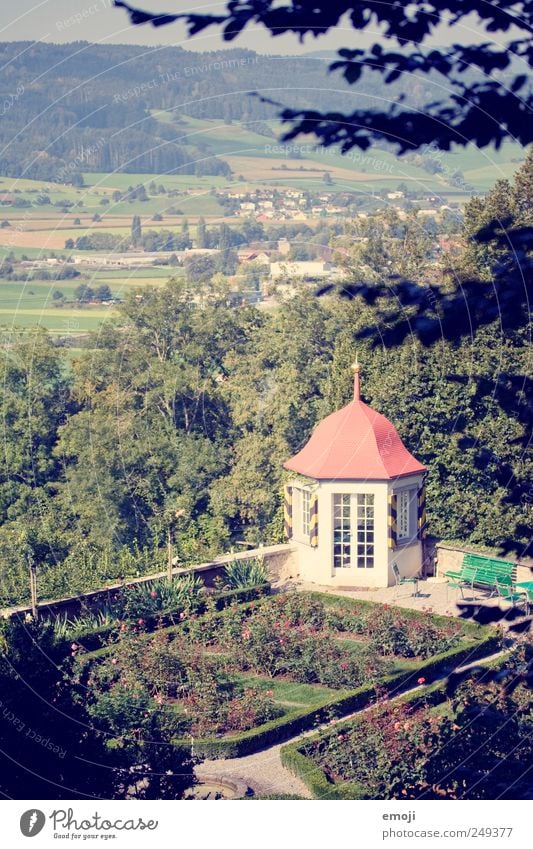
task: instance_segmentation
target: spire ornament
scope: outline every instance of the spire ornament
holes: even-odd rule
[[[356,356],[355,361],[352,366],[352,369],[354,373],[354,400],[359,401],[360,399],[360,372],[361,368],[358,359],[358,354],[356,351]]]

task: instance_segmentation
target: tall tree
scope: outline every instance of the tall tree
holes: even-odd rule
[[[142,231],[140,218],[138,215],[134,215],[132,220],[131,229],[131,234],[132,244],[136,247],[141,243],[142,235]]]
[[[197,222],[196,237],[197,248],[207,248],[207,242],[206,223],[204,218],[200,217]]]

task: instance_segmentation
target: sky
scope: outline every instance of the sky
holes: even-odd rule
[[[125,10],[113,8],[112,0],[6,0],[0,0],[0,41],[40,41],[62,43],[82,40],[95,42],[149,45],[176,45],[199,51],[218,50],[222,47],[247,47],[261,53],[294,54],[316,50],[335,50],[343,45],[363,47],[375,41],[376,31],[367,31],[355,35],[348,23],[335,28],[334,32],[318,38],[307,38],[302,46],[295,35],[287,35],[273,38],[261,27],[250,27],[237,39],[230,43],[223,41],[216,27],[189,39],[183,25],[177,24],[157,28],[147,25],[132,27]],[[171,12],[192,10],[213,13],[225,6],[223,2],[210,3],[203,0],[130,0],[132,5],[153,12]],[[467,39],[476,42],[485,34],[480,32],[474,20],[468,24],[453,29],[453,40]],[[444,43],[452,40],[444,27],[435,42]]]

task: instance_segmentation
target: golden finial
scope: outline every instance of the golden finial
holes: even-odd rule
[[[353,363],[352,368],[354,375],[354,400],[360,400],[360,372],[361,368],[358,359],[358,353],[356,352],[355,362]]]

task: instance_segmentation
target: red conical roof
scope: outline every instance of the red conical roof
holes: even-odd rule
[[[284,464],[285,469],[319,480],[388,480],[412,474],[421,474],[427,469],[412,456],[403,444],[394,426],[383,416],[361,401],[359,395],[359,367],[355,365],[354,400],[340,410],[326,417],[317,427],[304,448]]]

